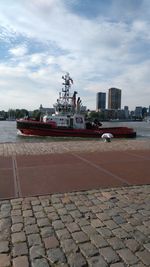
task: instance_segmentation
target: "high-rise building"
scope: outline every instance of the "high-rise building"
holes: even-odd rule
[[[97,94],[96,101],[96,110],[99,110],[107,108],[106,107],[106,93],[102,92],[98,92]]]
[[[109,90],[108,99],[108,109],[121,109],[121,89],[114,88],[110,88]]]

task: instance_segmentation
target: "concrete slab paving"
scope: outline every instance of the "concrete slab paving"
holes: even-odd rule
[[[123,151],[113,151],[95,152],[77,152],[57,153],[42,155],[14,155],[7,157],[1,157],[0,172],[0,198],[24,197],[29,196],[34,196],[52,193],[62,193],[72,191],[85,190],[102,187],[110,187],[128,185],[135,185],[150,184],[150,152],[148,151]]]
[[[28,146],[22,144],[22,149],[18,146],[5,146],[6,150],[3,149],[3,155],[0,160],[0,267],[35,267],[39,266],[46,267],[52,266],[67,267],[80,266],[103,267],[146,267],[150,266],[150,155],[150,150],[143,150],[105,151],[75,151],[77,150],[65,152],[66,145],[63,151],[59,153],[56,145],[51,149],[49,145],[48,151],[45,145]],[[34,155],[35,147],[37,155]]]

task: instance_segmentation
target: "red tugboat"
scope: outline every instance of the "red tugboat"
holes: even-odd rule
[[[131,138],[136,137],[136,132],[132,128],[124,127],[101,127],[101,123],[96,122],[95,124],[85,120],[85,116],[81,112],[81,102],[80,98],[76,99],[77,92],[75,90],[72,96],[70,94],[70,89],[73,81],[69,75],[69,72],[64,76],[62,76],[64,86],[61,93],[59,93],[59,98],[54,106],[56,112],[50,116],[46,115],[40,118],[40,120],[34,120],[29,118],[19,119],[16,120],[17,124],[17,128],[23,135],[44,136],[67,137],[76,137],[95,138],[99,138],[105,133],[110,133],[116,138]]]

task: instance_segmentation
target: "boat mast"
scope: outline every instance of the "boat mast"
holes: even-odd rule
[[[63,97],[66,103],[67,102],[69,101],[70,94],[69,96],[70,92],[71,84],[73,84],[73,81],[71,77],[70,78],[68,71],[65,76],[62,76],[62,79],[65,81],[63,82],[64,88],[62,88],[62,92],[64,93]]]

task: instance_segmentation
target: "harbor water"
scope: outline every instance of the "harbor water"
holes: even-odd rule
[[[17,134],[16,123],[15,121],[0,121],[0,143],[28,142],[44,142],[61,141],[73,140],[76,138],[74,138],[48,137],[22,136],[21,136]],[[102,127],[106,127],[125,126],[132,128],[136,131],[137,135],[136,139],[150,139],[150,123],[144,121],[140,121],[136,122],[132,121],[130,122],[103,122],[103,123]]]

